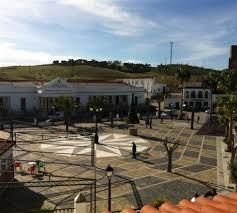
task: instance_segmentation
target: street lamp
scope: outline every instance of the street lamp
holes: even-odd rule
[[[170,117],[172,121],[173,119],[173,111],[172,113],[173,108],[173,104],[171,102],[170,107]]]
[[[108,211],[111,211],[111,178],[113,174],[113,169],[110,165],[109,163],[106,169],[106,175],[108,179]]]
[[[55,107],[53,106],[51,106],[52,112],[52,127],[54,125],[54,121],[55,111]]]
[[[183,104],[183,110],[185,110],[185,114],[187,119],[188,119],[187,112],[187,108],[186,110],[187,105],[185,104]]]
[[[209,109],[205,111],[207,113],[208,117],[207,119],[208,123],[208,127],[210,127],[211,121],[211,110]]]
[[[95,133],[94,140],[95,144],[99,144],[99,138],[98,134],[97,121],[98,123],[97,118],[97,114],[103,110],[102,108],[90,108],[90,111],[93,112],[94,112],[95,118]]]

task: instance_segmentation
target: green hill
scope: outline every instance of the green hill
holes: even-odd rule
[[[197,81],[202,80],[209,72],[216,71],[214,70],[208,69],[186,65],[161,65],[157,67],[152,67],[150,71],[142,73],[131,73],[122,68],[121,71],[89,65],[55,65],[52,64],[48,65],[26,66],[22,66],[0,67],[0,80],[39,80],[48,81],[53,79],[57,77],[61,77],[65,79],[79,79],[90,80],[94,79],[101,80],[111,80],[119,78],[145,77],[156,77],[157,81],[167,83],[168,86],[172,88],[177,88],[178,82],[176,81],[175,74],[179,68],[190,70],[192,75],[191,81]]]

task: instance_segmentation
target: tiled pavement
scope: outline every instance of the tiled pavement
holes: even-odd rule
[[[216,137],[212,136],[198,135],[196,130],[191,130],[188,123],[177,121],[165,121],[162,124],[154,119],[153,124],[153,129],[147,129],[142,125],[137,125],[139,136],[148,141],[151,147],[148,152],[139,154],[137,160],[133,160],[130,155],[119,157],[110,157],[97,159],[97,167],[100,168],[97,172],[97,190],[98,212],[106,207],[107,193],[107,181],[104,170],[109,162],[114,169],[114,174],[112,178],[112,206],[114,210],[126,207],[137,207],[139,203],[139,196],[143,203],[149,203],[158,198],[165,198],[175,202],[183,198],[191,198],[194,193],[204,194],[211,187],[217,187],[217,180],[216,167],[217,163],[216,156]],[[52,187],[48,189],[36,189],[46,198],[48,202],[60,207],[72,206],[72,202],[73,198],[79,190],[83,191],[81,187]],[[52,174],[71,177],[92,177],[93,175],[91,168],[73,165],[60,165],[56,164],[48,164],[47,168]],[[160,140],[166,138],[171,141],[176,140],[180,142],[180,146],[173,154],[173,173],[166,173],[167,161],[166,152],[162,143]],[[50,155],[54,162],[66,162],[67,164],[85,162],[90,163],[90,156],[83,156],[63,157],[59,155]],[[120,133],[127,134],[127,130],[114,128],[112,129],[106,125],[102,125],[101,131],[111,133]],[[31,159],[35,156],[32,153],[24,156],[24,159]],[[18,175],[17,177],[20,181],[28,179],[28,177]],[[40,157],[49,161],[49,156]],[[30,145],[32,150],[38,148]]]

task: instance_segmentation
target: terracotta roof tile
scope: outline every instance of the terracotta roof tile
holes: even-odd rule
[[[169,202],[164,203],[159,209],[159,210],[154,208],[151,206],[147,205],[142,208],[140,212],[141,213],[237,213],[237,192],[234,192],[227,195],[228,196],[221,195],[217,195],[211,200],[203,197],[199,197],[196,202],[191,202],[190,200],[186,200],[186,199],[180,201],[178,205],[175,205]],[[131,209],[127,209],[122,211],[122,213],[135,213],[137,212]],[[110,213],[107,211],[103,212],[106,213]]]

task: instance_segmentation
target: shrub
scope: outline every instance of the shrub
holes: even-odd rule
[[[157,198],[159,199],[154,200],[151,205],[156,208],[159,208],[162,204],[166,202],[166,199],[162,198]]]

